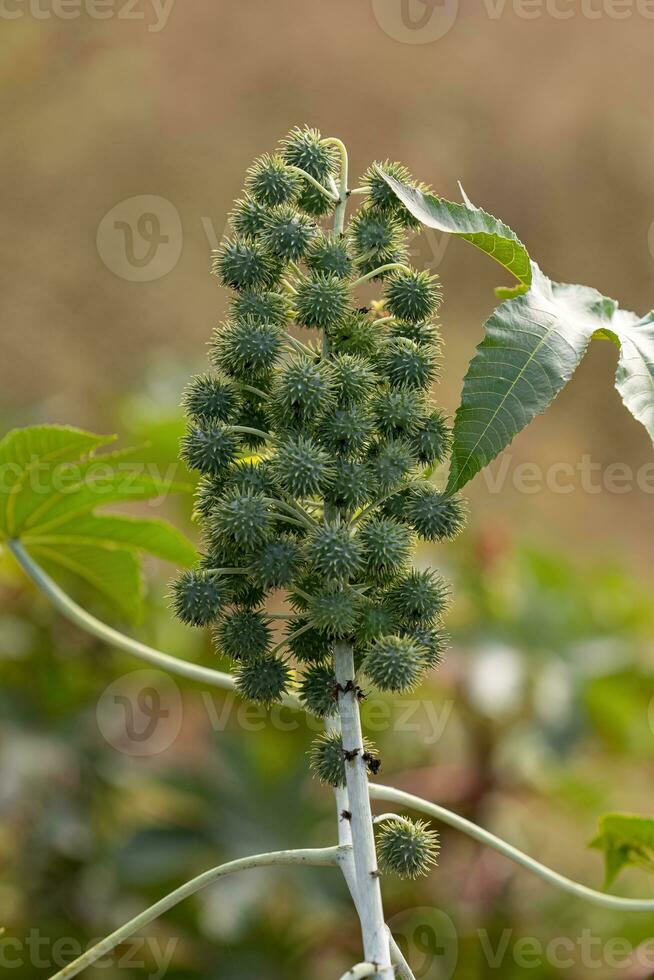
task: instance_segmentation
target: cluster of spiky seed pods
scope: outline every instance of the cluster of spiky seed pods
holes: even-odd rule
[[[181,453],[188,466],[200,472],[196,511],[204,532],[205,552],[199,568],[183,574],[173,586],[174,608],[183,623],[212,627],[216,648],[236,662],[237,687],[245,697],[269,706],[294,687],[309,711],[326,717],[336,709],[332,648],[337,640],[351,641],[361,682],[386,692],[407,692],[441,659],[446,640],[440,620],[448,599],[447,586],[435,572],[411,567],[416,540],[438,541],[455,536],[464,521],[461,502],[438,491],[427,478],[449,451],[449,431],[443,415],[429,404],[429,389],[437,376],[440,331],[435,318],[441,297],[436,276],[407,267],[407,235],[416,223],[383,179],[382,170],[408,183],[410,176],[400,164],[374,164],[363,177],[364,200],[341,235],[322,227],[335,206],[340,161],[333,143],[309,128],[290,132],[274,155],[264,155],[248,170],[246,189],[231,214],[232,235],[214,253],[213,272],[233,293],[226,321],[216,331],[210,345],[211,372],[192,379],[183,398],[189,422]],[[319,777],[333,784],[341,783],[342,755],[337,736],[327,736],[314,745],[311,764]],[[267,597],[283,589],[289,610],[284,636],[264,609]],[[382,297],[367,308],[356,295],[365,279],[381,285]]]

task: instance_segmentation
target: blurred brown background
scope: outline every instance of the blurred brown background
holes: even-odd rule
[[[459,178],[473,199],[514,227],[549,276],[593,285],[641,313],[653,304],[654,260],[647,243],[654,214],[652,186],[651,63],[654,25],[635,3],[620,6],[621,20],[608,0],[535,5],[466,0],[436,4],[391,0],[218,3],[173,1],[165,11],[139,0],[130,13],[120,0],[99,20],[90,6],[68,21],[46,0],[5,0],[2,28],[2,202],[0,411],[6,424],[44,419],[92,426],[113,425],[112,405],[119,390],[139,385],[144,371],[159,363],[179,364],[181,376],[204,355],[204,344],[224,301],[208,270],[210,239],[223,233],[226,213],[242,185],[243,172],[253,157],[271,147],[294,124],[306,122],[347,140],[355,177],[375,158],[398,158],[445,196],[456,197]],[[612,386],[616,351],[596,343],[569,391],[513,445],[504,491],[494,495],[481,477],[471,488],[476,514],[531,534],[560,539],[569,549],[622,550],[634,561],[651,559],[651,537],[642,533],[650,518],[654,476],[650,468],[648,493],[635,486],[625,494],[576,492],[521,494],[514,487],[515,466],[523,462],[578,464],[584,452],[603,467],[616,460],[637,469],[652,460],[648,437],[624,411]],[[467,364],[494,302],[491,287],[504,280],[501,269],[466,245],[436,237],[419,245],[419,257],[437,268],[444,281],[447,354],[441,401],[453,412]],[[138,283],[111,272],[98,253],[96,237],[102,217],[123,200],[143,195],[163,197],[177,210],[182,230],[173,232],[172,269],[163,249],[161,277]],[[133,252],[147,258],[148,243],[135,230]],[[119,231],[112,247],[126,247]]]

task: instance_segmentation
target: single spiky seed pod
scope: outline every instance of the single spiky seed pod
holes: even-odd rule
[[[178,579],[173,583],[171,591],[171,603],[176,616],[187,625],[202,627],[208,625],[216,619],[229,599],[229,589],[224,581],[202,569],[183,571]]]
[[[328,633],[332,636],[339,639],[352,635],[356,624],[357,610],[360,599],[359,595],[350,589],[336,590],[328,589],[319,592],[312,596],[308,611],[311,619],[318,629]]]
[[[251,563],[252,575],[253,580],[259,582],[267,588],[282,588],[290,584],[300,561],[300,550],[298,544],[289,538],[281,538],[274,541],[269,542],[259,551],[255,555]]]
[[[188,415],[192,418],[198,420],[214,419],[223,422],[233,421],[241,403],[238,388],[232,379],[215,376],[211,374],[204,374],[193,377],[186,387],[183,394],[183,404]]]
[[[440,336],[437,324],[431,320],[427,320],[416,322],[397,320],[389,325],[388,330],[389,336],[393,338],[404,338],[412,341],[419,346],[426,346],[431,347],[437,350],[440,342]]]
[[[304,180],[297,203],[298,207],[308,215],[315,218],[319,218],[331,213],[334,209],[336,203],[334,199],[325,195],[319,190]]]
[[[317,495],[331,483],[333,472],[329,456],[312,439],[301,437],[288,437],[279,441],[275,455],[270,465],[275,479],[285,494],[295,498],[303,498]]]
[[[357,355],[368,358],[374,356],[379,346],[379,328],[374,326],[374,319],[368,312],[358,311],[351,311],[345,315],[342,321],[331,326],[327,332],[330,350],[335,354],[342,354]]]
[[[421,229],[421,222],[412,215],[405,206],[397,197],[392,189],[380,174],[382,170],[402,183],[418,188],[424,192],[429,192],[430,188],[425,184],[415,182],[406,167],[399,163],[387,161],[383,163],[374,163],[364,175],[364,183],[369,188],[371,204],[379,209],[393,213],[398,221],[408,229]]]
[[[380,505],[380,511],[385,517],[389,517],[400,522],[409,524],[406,514],[409,500],[414,486],[418,485],[418,480],[410,480],[405,486],[385,499]]]
[[[413,492],[407,506],[407,518],[420,537],[429,541],[451,540],[461,531],[465,523],[466,512],[462,500],[458,497],[449,497],[440,492],[430,485],[426,484]]]
[[[449,635],[445,630],[439,627],[404,629],[400,631],[401,635],[406,636],[421,648],[424,663],[427,668],[433,669],[439,666],[443,661],[445,653],[449,646]]]
[[[269,623],[262,612],[249,610],[236,610],[223,618],[216,627],[214,633],[214,638],[217,649],[236,661],[248,661],[261,658],[268,650],[271,643],[272,635]]]
[[[380,866],[384,871],[396,874],[402,878],[414,879],[426,875],[437,862],[439,851],[439,835],[430,829],[427,823],[419,820],[413,821],[404,818],[400,820],[390,820],[382,825],[377,841],[377,850]]]
[[[377,444],[371,453],[368,462],[374,485],[382,494],[387,493],[401,481],[405,475],[409,473],[414,465],[414,461],[409,444],[402,440],[390,440],[390,441]]]
[[[223,285],[239,290],[269,288],[277,279],[277,269],[270,256],[258,243],[252,240],[227,239],[213,252],[212,273],[218,276]]]
[[[364,357],[338,353],[331,357],[329,365],[335,395],[339,404],[344,405],[356,404],[368,398],[371,389],[377,380],[374,372]]]
[[[288,167],[285,162],[280,156],[264,154],[255,161],[248,171],[246,181],[247,187],[252,197],[258,202],[268,207],[284,204],[291,204],[297,196],[300,188],[300,180]]]
[[[325,524],[314,532],[307,543],[306,550],[307,559],[315,571],[329,581],[343,583],[354,577],[361,568],[361,546],[358,539],[346,525],[334,524]]]
[[[275,491],[269,460],[261,460],[257,462],[250,460],[237,460],[227,475],[226,482],[226,489],[238,490],[241,494],[254,493],[259,493],[265,496],[273,496]]]
[[[446,608],[449,596],[448,588],[443,579],[431,570],[419,571],[415,569],[394,584],[386,595],[386,601],[390,610],[403,626],[427,626],[433,624],[441,615]]]
[[[441,295],[437,285],[437,277],[430,275],[426,272],[396,270],[389,278],[385,294],[385,305],[391,315],[402,320],[418,322],[425,320],[435,312],[440,301]]]
[[[231,311],[235,320],[245,320],[257,324],[267,323],[278,326],[285,326],[292,317],[293,309],[287,297],[279,293],[268,291],[256,291],[248,290],[237,294],[232,303]]]
[[[240,575],[233,577],[232,588],[232,603],[235,607],[253,611],[259,609],[266,598],[267,594],[267,590],[260,582],[256,582],[249,576]]]
[[[336,788],[344,787],[346,783],[346,763],[341,735],[337,733],[331,733],[325,732],[318,736],[312,744],[309,753],[309,764],[314,775],[322,782]],[[374,744],[368,739],[363,738],[363,751],[369,755],[373,754],[375,750]]]
[[[343,317],[347,309],[349,295],[347,283],[335,276],[322,273],[315,274],[300,281],[294,301],[297,312],[297,322],[307,327],[317,327],[328,329],[337,324]]]
[[[374,433],[374,422],[370,411],[364,406],[354,404],[336,409],[324,417],[319,427],[320,440],[330,452],[348,455],[354,455],[362,451]]]
[[[412,451],[418,461],[423,464],[429,465],[435,462],[443,462],[449,454],[451,447],[451,432],[445,418],[440,411],[435,410],[421,422],[419,427],[413,434],[410,441]]]
[[[300,168],[316,179],[322,180],[335,172],[336,168],[336,154],[333,146],[322,141],[321,133],[317,129],[306,127],[295,127],[281,142],[281,156],[286,163]]]
[[[358,537],[361,546],[364,565],[364,576],[366,581],[378,585],[388,584],[405,571],[412,552],[412,536],[410,530],[404,525],[389,518],[373,517],[364,523],[359,532]]]
[[[337,706],[334,691],[336,684],[336,679],[332,666],[324,663],[320,663],[310,666],[305,672],[298,692],[308,711],[320,717],[330,716],[336,712]]]
[[[331,378],[324,365],[304,356],[298,356],[288,363],[283,369],[278,372],[272,392],[270,412],[278,428],[290,427],[304,423],[309,419],[314,420],[326,410],[333,399]]]
[[[385,264],[402,261],[406,258],[407,250],[403,229],[392,216],[383,214],[377,210],[364,207],[359,210],[352,219],[348,230],[354,253],[359,258],[358,265],[361,274],[367,274]],[[387,278],[389,272],[385,272],[374,278]]]
[[[425,416],[425,401],[423,392],[407,389],[391,389],[381,391],[373,398],[372,409],[377,426],[384,437],[411,436],[418,431]]]
[[[247,699],[267,706],[281,701],[288,688],[291,677],[291,671],[285,662],[279,657],[272,654],[268,654],[263,657],[245,661],[240,666],[236,675],[236,687],[240,694]]]
[[[319,232],[310,244],[305,256],[306,264],[312,272],[336,276],[342,279],[348,278],[352,270],[352,259],[347,250],[346,240],[341,236],[337,236],[332,233]]]
[[[381,345],[377,359],[380,373],[386,377],[392,386],[396,387],[424,389],[430,385],[436,374],[436,357],[433,349],[426,346],[421,347],[412,341],[405,338],[397,338],[388,340]]]
[[[180,455],[189,467],[206,475],[218,477],[223,476],[235,458],[238,448],[236,437],[232,431],[221,423],[208,420],[193,425],[182,439],[180,449]]]
[[[366,598],[361,604],[358,615],[355,637],[356,647],[366,649],[371,642],[384,635],[391,635],[395,630],[396,624],[390,610],[378,601]]]
[[[198,519],[206,520],[214,508],[219,502],[224,494],[229,476],[229,469],[219,476],[203,476],[199,481],[195,491],[194,506],[194,516]]]
[[[425,666],[422,648],[407,637],[390,635],[380,637],[373,641],[364,658],[362,667],[368,678],[379,690],[400,693],[406,692],[414,688],[424,672]]]
[[[305,663],[319,663],[331,656],[332,642],[328,634],[310,625],[310,621],[307,617],[299,616],[288,621],[287,632],[289,650],[298,661]]]
[[[326,503],[340,510],[349,511],[361,506],[371,499],[373,485],[371,479],[371,473],[366,463],[337,457],[334,462],[332,484],[327,490],[325,496]]]
[[[243,197],[235,202],[230,218],[232,227],[238,237],[246,239],[256,238],[264,228],[268,213],[268,209],[262,204],[254,199],[250,194],[246,193]]]
[[[271,517],[268,505],[263,495],[251,493],[242,494],[238,491],[230,491],[213,511],[208,522],[208,530],[211,543],[218,546],[224,544],[251,549],[261,546],[269,536],[271,524]]]
[[[283,341],[280,327],[270,323],[257,323],[250,319],[225,324],[214,333],[210,349],[212,363],[227,374],[245,383],[250,383],[264,379],[272,369],[281,352]]]
[[[287,261],[297,261],[303,257],[312,239],[316,233],[316,226],[310,219],[289,206],[281,206],[270,211],[266,219],[265,226],[261,234],[261,242],[276,258]]]

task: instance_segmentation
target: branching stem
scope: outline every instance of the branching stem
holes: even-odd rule
[[[318,190],[326,197],[332,201],[338,200],[338,196],[333,193],[333,191],[325,187],[316,179],[304,170],[301,168],[287,164],[285,168],[296,174],[309,182],[314,188]]]
[[[407,273],[411,273],[409,267],[402,263],[389,263],[383,265],[360,277],[352,283],[352,288],[355,288],[365,282],[380,275],[385,272],[390,271],[403,271]]]

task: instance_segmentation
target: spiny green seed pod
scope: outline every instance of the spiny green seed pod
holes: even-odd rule
[[[372,642],[365,656],[362,667],[369,679],[379,690],[400,693],[409,691],[415,687],[424,672],[425,666],[422,648],[407,637],[390,635],[380,637]]]
[[[437,308],[441,298],[441,294],[437,286],[437,277],[431,276],[426,272],[396,270],[389,278],[385,294],[385,304],[390,314],[402,320],[418,322],[422,321],[431,316]]]
[[[335,395],[339,403],[343,405],[356,404],[368,398],[371,388],[376,382],[376,377],[368,362],[363,357],[347,354],[337,353],[332,356],[329,366]]]
[[[245,383],[251,383],[266,377],[273,367],[281,351],[283,342],[280,327],[269,323],[257,323],[249,319],[228,323],[214,333],[210,349],[212,363],[226,373]]]
[[[229,599],[229,589],[225,582],[201,569],[184,571],[172,585],[171,596],[172,606],[177,617],[185,624],[200,627],[208,625],[216,619]]]
[[[233,421],[240,406],[241,402],[237,385],[231,379],[218,377],[210,374],[204,374],[193,377],[186,387],[183,394],[183,404],[189,416],[197,420],[213,419],[224,422]]]
[[[397,618],[400,623],[406,626],[430,626],[445,610],[449,596],[447,585],[440,576],[430,570],[419,571],[415,569],[393,585],[386,595],[386,601],[391,611]]]
[[[207,475],[218,477],[224,475],[235,458],[238,449],[236,437],[232,431],[221,423],[208,420],[193,425],[182,439],[180,449],[180,455],[190,468]]]
[[[309,751],[309,764],[314,775],[323,783],[337,788],[346,786],[346,764],[341,735],[337,733],[329,733],[325,732],[315,739]],[[374,745],[369,739],[363,738],[363,749],[365,753],[371,754],[376,750]]]
[[[256,160],[247,172],[246,185],[252,197],[258,202],[268,207],[273,207],[277,205],[293,203],[298,193],[300,186],[300,180],[288,167],[282,157],[265,154]]]
[[[336,276],[342,279],[347,278],[352,270],[352,259],[347,250],[346,240],[341,236],[337,236],[332,233],[319,232],[310,244],[305,256],[306,264],[312,272]]]
[[[310,667],[305,672],[298,692],[308,711],[320,717],[330,716],[336,712],[337,706],[334,691],[336,684],[336,678],[332,667],[327,664],[319,663]]]
[[[278,372],[273,388],[271,402],[271,413],[278,428],[291,427],[304,423],[309,419],[314,420],[326,410],[333,398],[331,377],[324,365],[304,356],[297,356]]]
[[[308,612],[313,622],[319,630],[329,633],[332,637],[341,638],[349,636],[353,633],[356,624],[357,610],[360,599],[357,593],[350,589],[336,590],[327,589],[319,592],[313,596],[309,606]]]
[[[350,222],[349,233],[355,255],[359,258],[359,270],[361,274],[367,274],[385,264],[402,261],[406,258],[407,252],[404,233],[400,225],[389,215],[385,215],[374,209],[364,207],[357,212]],[[389,274],[386,272],[375,278],[386,278]]]
[[[372,357],[377,351],[379,344],[379,329],[373,325],[374,320],[369,313],[360,310],[347,312],[342,321],[332,325],[327,332],[330,349],[334,354],[345,354]]]
[[[333,211],[336,203],[334,199],[325,195],[312,185],[304,181],[297,203],[299,207],[307,214],[315,218],[325,216]]]
[[[300,281],[294,301],[297,312],[297,322],[307,327],[317,327],[328,329],[337,324],[343,317],[347,309],[349,296],[347,283],[335,276],[322,273],[315,274]]]
[[[246,239],[256,238],[264,228],[266,219],[269,212],[266,207],[246,193],[243,197],[235,202],[230,218],[232,227],[238,237]]]
[[[319,427],[320,440],[330,452],[350,455],[354,455],[362,451],[374,433],[374,422],[371,414],[366,407],[354,404],[346,407],[338,408],[324,417]]]
[[[408,523],[406,512],[413,487],[418,484],[418,480],[409,480],[405,486],[385,499],[380,505],[380,510],[383,516],[392,518],[400,522]]]
[[[212,273],[218,276],[224,285],[238,290],[265,288],[270,287],[277,279],[278,271],[270,256],[259,244],[252,240],[227,239],[213,252]]]
[[[430,829],[427,823],[419,820],[413,821],[403,819],[384,822],[377,838],[377,850],[380,867],[384,871],[396,874],[402,878],[414,879],[427,874],[436,863],[439,852],[439,835]]]
[[[409,473],[414,464],[410,446],[403,440],[393,440],[377,444],[371,453],[368,462],[374,485],[380,493],[385,494],[400,482],[405,475]]]
[[[199,481],[195,491],[194,508],[194,516],[198,519],[207,519],[214,508],[219,502],[223,496],[226,488],[226,484],[229,477],[229,469],[219,476],[203,476]]]
[[[414,643],[420,646],[425,666],[430,669],[438,667],[443,661],[445,653],[449,646],[449,635],[445,630],[439,627],[428,627],[426,628],[401,629],[401,635],[406,636]]]
[[[260,611],[242,610],[236,610],[223,618],[215,628],[214,637],[217,648],[231,658],[237,661],[248,661],[259,658],[268,651],[272,637],[271,629],[264,614]]]
[[[340,510],[349,511],[361,506],[369,500],[372,494],[372,486],[370,470],[364,462],[346,459],[337,457],[334,462],[332,483],[325,493],[326,502]]]
[[[271,472],[270,462],[266,460],[255,462],[251,460],[237,460],[227,475],[226,484],[226,489],[238,490],[241,494],[258,493],[268,496],[274,496],[274,484]],[[214,500],[214,506],[218,502]]]
[[[297,261],[303,257],[312,239],[316,233],[316,226],[310,219],[288,206],[283,206],[272,209],[266,219],[265,226],[261,235],[261,240],[265,247],[277,258],[286,261]]]
[[[285,494],[295,498],[311,497],[318,494],[331,483],[333,470],[329,456],[311,439],[300,437],[294,438],[288,437],[279,441],[271,466],[275,479]]]
[[[378,393],[372,402],[372,409],[375,420],[380,431],[386,437],[413,435],[420,427],[425,415],[425,407],[424,394],[419,391],[404,389],[390,389]]]
[[[248,290],[237,294],[233,301],[231,308],[234,320],[245,320],[255,324],[267,323],[278,326],[285,326],[292,317],[293,309],[289,299],[282,294],[270,291],[256,291]]]
[[[266,588],[259,583],[254,581],[250,576],[239,575],[232,577],[232,604],[236,607],[254,611],[260,608],[266,597],[267,593]]]
[[[253,549],[262,545],[270,535],[271,517],[268,504],[262,495],[250,493],[242,494],[238,491],[231,491],[216,507],[210,517],[208,528],[211,542],[219,546],[223,543],[249,549]]]
[[[421,422],[420,426],[413,434],[410,441],[412,452],[420,463],[427,465],[437,462],[443,462],[450,452],[451,446],[451,433],[445,417],[439,411],[435,410]]]
[[[318,663],[331,656],[332,642],[328,634],[310,625],[310,620],[306,617],[298,616],[288,621],[287,633],[289,650],[296,659],[303,663]]]
[[[393,338],[404,338],[412,341],[419,346],[428,346],[437,349],[440,342],[440,336],[437,324],[431,320],[427,320],[416,322],[397,320],[389,325],[388,330],[389,336]]]
[[[307,543],[306,552],[308,560],[315,571],[329,581],[345,582],[354,577],[361,568],[361,546],[357,537],[355,537],[346,525],[334,524],[325,524],[314,532]]]
[[[422,389],[427,388],[433,380],[436,374],[436,357],[432,348],[425,346],[420,347],[412,341],[405,338],[395,338],[387,341],[381,345],[377,360],[380,373],[384,375],[393,387],[400,387]]]
[[[257,551],[250,565],[253,579],[268,588],[282,588],[290,584],[300,561],[300,550],[298,544],[289,538],[281,538],[274,541],[270,541]]]
[[[408,503],[407,510],[407,518],[421,538],[430,541],[450,540],[457,536],[465,524],[465,508],[460,497],[448,497],[428,484],[424,484],[419,490],[414,491]]]
[[[380,169],[402,183],[417,187],[424,192],[429,192],[429,186],[414,181],[406,167],[399,163],[387,161],[383,163],[374,163],[364,175],[364,184],[369,187],[371,204],[379,209],[393,213],[403,226],[409,229],[421,229],[421,223],[414,217],[397,197],[391,188],[381,175]]]
[[[323,180],[336,171],[336,156],[334,148],[330,145],[323,142],[320,132],[315,128],[306,127],[295,127],[281,142],[281,156],[287,164],[298,167],[318,180]]]
[[[357,648],[365,649],[373,641],[384,635],[388,635],[394,632],[396,624],[390,610],[378,601],[366,598],[361,604],[358,615],[355,637]]]
[[[364,576],[366,581],[381,585],[388,584],[405,571],[412,552],[412,536],[410,530],[404,525],[389,518],[373,517],[364,523],[358,535],[359,542],[361,546],[364,565]]]
[[[263,657],[245,661],[240,666],[236,675],[236,687],[240,694],[247,699],[268,706],[281,700],[286,692],[291,678],[291,671],[281,658],[272,654],[268,654]]]

